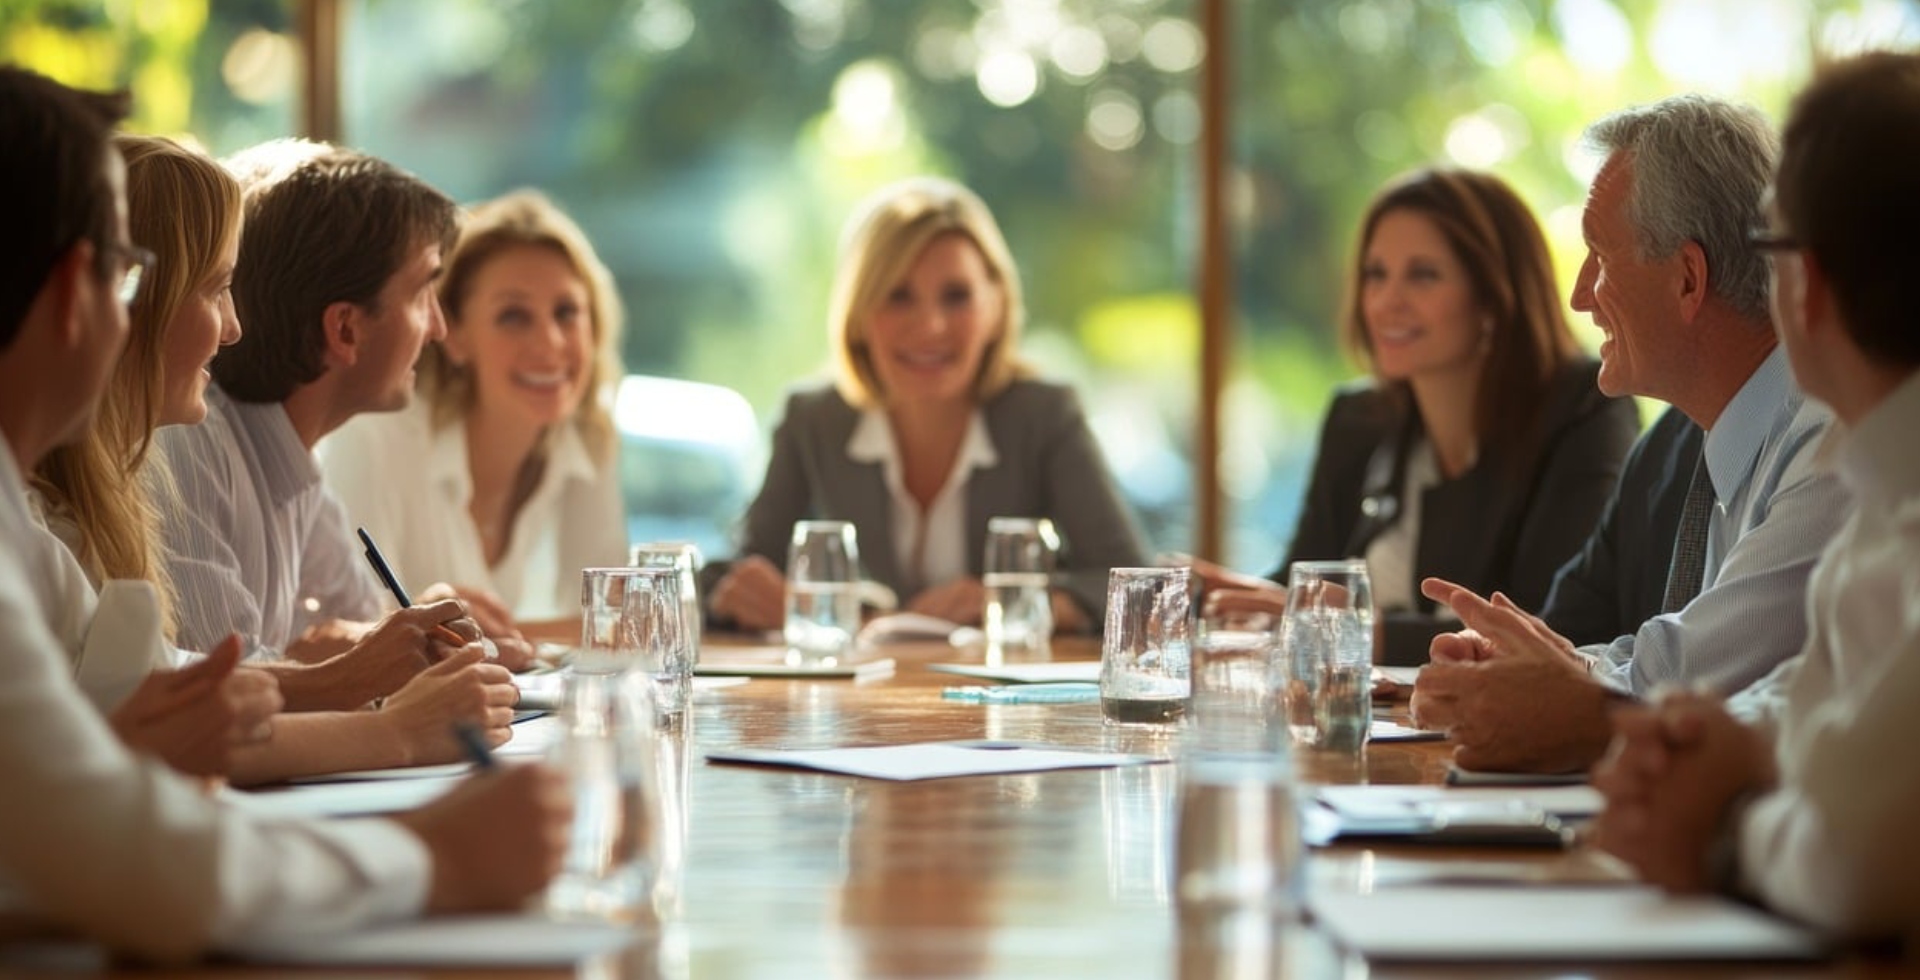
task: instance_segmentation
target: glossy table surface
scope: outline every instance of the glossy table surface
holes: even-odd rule
[[[866,680],[760,680],[699,693],[682,730],[664,742],[667,875],[679,884],[658,934],[620,961],[587,963],[577,971],[517,972],[438,971],[432,976],[951,977],[1458,977],[1874,976],[1899,974],[1894,964],[1846,960],[1807,967],[1738,965],[1378,967],[1340,951],[1310,928],[1276,923],[1261,914],[1180,914],[1170,892],[1177,766],[1170,764],[896,783],[792,770],[707,763],[705,753],[726,748],[809,748],[988,738],[1158,755],[1175,753],[1179,730],[1104,724],[1098,705],[983,705],[941,700],[942,687],[975,682],[925,670],[925,663],[979,660],[979,653],[933,644],[890,646],[898,667],[891,676]],[[1544,880],[1613,879],[1620,873],[1609,861],[1586,851],[1555,852],[1336,847],[1312,852],[1307,870],[1316,887],[1360,888],[1447,862],[1524,862]],[[1294,760],[1304,782],[1437,783],[1446,769],[1447,745],[1430,743],[1373,744],[1360,764],[1337,765],[1305,752]],[[183,975],[261,976],[285,973],[208,965]],[[1095,645],[1082,639],[1058,644],[1062,659],[1094,658]],[[716,638],[707,659],[745,653]]]

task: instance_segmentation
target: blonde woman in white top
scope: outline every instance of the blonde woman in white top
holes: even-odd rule
[[[521,641],[526,633],[562,636],[576,631],[580,568],[625,564],[627,545],[610,397],[621,373],[618,355],[622,311],[609,274],[576,224],[540,194],[522,191],[474,207],[445,265],[439,294],[448,325],[447,339],[423,351],[414,406],[397,414],[363,415],[339,429],[318,449],[326,476],[352,521],[370,530],[403,583],[435,583],[421,597],[459,596],[496,640]]]

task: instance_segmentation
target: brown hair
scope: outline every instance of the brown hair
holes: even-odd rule
[[[375,312],[381,288],[422,248],[435,243],[450,249],[457,226],[457,209],[445,195],[397,167],[362,153],[308,141],[280,140],[247,149],[227,162],[245,187],[246,232],[235,272],[233,290],[236,313],[246,328],[240,342],[222,350],[212,363],[212,374],[227,393],[241,402],[267,403],[284,401],[294,390],[319,378],[324,369],[323,315],[329,305],[345,301]]]
[[[159,515],[152,497],[168,495],[170,488],[148,482],[164,479],[164,468],[143,466],[163,407],[166,336],[182,303],[214,274],[222,256],[240,231],[241,193],[238,183],[210,158],[162,138],[121,135],[114,141],[125,158],[130,235],[156,253],[156,262],[129,313],[130,337],[92,422],[78,441],[52,450],[37,467],[35,484],[52,506],[73,518],[82,538],[76,557],[94,580],[135,579],[154,582],[160,594],[164,622],[171,635],[172,589],[162,552]]]
[[[1872,361],[1920,367],[1920,330],[1913,325],[1912,277],[1920,264],[1920,112],[1920,55],[1881,51],[1826,65],[1793,103],[1785,129],[1774,194],[1787,231],[1811,253],[1833,285],[1834,298],[1851,339]]]
[[[456,328],[476,274],[488,261],[510,248],[531,246],[550,249],[567,262],[588,288],[590,322],[593,330],[593,349],[586,389],[571,418],[590,452],[603,465],[612,459],[616,440],[609,404],[622,373],[620,351],[623,311],[612,277],[577,224],[536,191],[518,191],[475,207],[467,216],[458,240],[447,257],[438,295],[451,331]],[[477,396],[471,373],[452,363],[439,343],[424,348],[418,369],[418,388],[432,406],[435,427],[448,425],[471,409]]]
[[[0,351],[10,346],[31,305],[62,256],[82,239],[94,243],[96,274],[104,278],[114,268],[116,239],[114,195],[105,167],[111,130],[127,114],[128,100],[124,92],[110,95],[73,89],[31,71],[0,64],[0,178],[0,290]]]
[[[1440,230],[1467,273],[1475,302],[1492,324],[1474,410],[1474,428],[1483,459],[1494,453],[1516,464],[1529,455],[1537,417],[1555,371],[1575,358],[1579,350],[1566,320],[1546,240],[1530,209],[1506,183],[1489,174],[1467,170],[1435,168],[1417,171],[1393,181],[1378,193],[1366,211],[1346,292],[1343,341],[1371,371],[1374,366],[1362,308],[1361,272],[1373,234],[1385,214],[1408,210],[1428,218]],[[1397,400],[1409,411],[1405,382],[1392,385]]]
[[[916,177],[883,187],[855,209],[843,233],[841,255],[830,302],[829,325],[836,357],[838,388],[851,405],[866,407],[882,403],[887,396],[873,367],[865,333],[867,317],[935,239],[952,233],[966,237],[979,250],[992,278],[1004,292],[1005,314],[1000,329],[983,354],[973,393],[982,402],[1031,372],[1015,355],[1025,315],[1018,273],[1002,233],[982,200],[963,186],[943,178]]]

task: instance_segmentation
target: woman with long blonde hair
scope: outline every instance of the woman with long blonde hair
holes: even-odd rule
[[[165,609],[170,604],[158,524],[162,510],[171,505],[169,489],[155,474],[164,468],[143,465],[154,431],[162,425],[196,424],[206,416],[207,365],[221,345],[235,341],[241,333],[229,292],[243,222],[240,185],[210,158],[165,139],[121,135],[115,141],[126,163],[129,235],[155,253],[148,282],[129,310],[129,340],[94,419],[77,441],[52,453],[35,471],[33,483],[46,529],[65,544],[95,590],[118,578],[153,583]],[[260,742],[233,753],[230,775],[236,782],[260,782],[319,772],[458,760],[463,750],[450,733],[455,722],[481,725],[496,744],[506,741],[516,694],[504,669],[479,662],[479,648],[470,646],[423,672],[387,698],[380,711],[318,711],[279,715]],[[91,656],[95,630],[78,620],[63,638],[76,658]],[[156,661],[184,660],[155,636]],[[325,671],[324,665],[271,665],[274,671]],[[89,609],[92,598],[75,597],[74,609]],[[94,627],[103,614],[93,608]]]

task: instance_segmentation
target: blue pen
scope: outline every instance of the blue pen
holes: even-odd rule
[[[411,608],[413,603],[409,594],[399,582],[396,576],[366,529],[362,527],[357,529],[358,536],[365,546],[364,554],[372,568],[397,601],[399,608]],[[466,645],[467,640],[442,622],[434,627],[443,640],[455,647]]]
[[[497,764],[485,736],[479,727],[469,722],[456,722],[452,727],[453,734],[465,754],[479,770],[486,771],[495,768]]]

